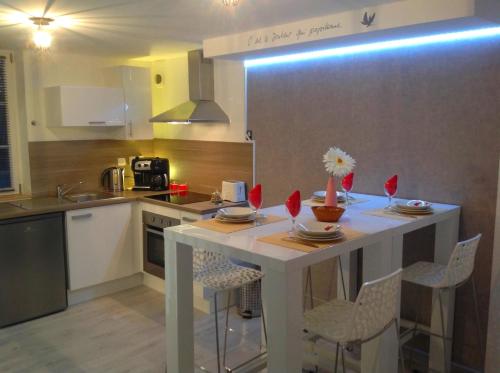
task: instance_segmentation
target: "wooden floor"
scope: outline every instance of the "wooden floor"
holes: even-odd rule
[[[0,330],[0,372],[62,372],[66,373],[95,372],[165,372],[165,346],[164,295],[143,286],[74,306],[63,312]],[[260,337],[260,319],[244,320],[233,314],[230,318],[231,331],[227,342],[231,348],[228,357],[228,364],[236,363],[256,353],[259,347]],[[215,371],[215,358],[214,318],[198,311],[195,315],[196,344],[195,355],[197,364],[205,367],[210,371]]]
[[[100,373],[141,372],[165,373],[165,346],[164,295],[142,286],[74,306],[63,312],[0,330],[0,373],[23,372]],[[260,346],[260,319],[244,320],[232,312],[230,318],[229,350],[228,361],[229,366],[233,366],[258,353]],[[213,317],[200,312],[195,312],[195,363],[211,372],[216,372],[216,361]],[[222,333],[224,314],[219,312]],[[319,370],[324,373],[331,370]],[[418,372],[426,372],[423,368]]]

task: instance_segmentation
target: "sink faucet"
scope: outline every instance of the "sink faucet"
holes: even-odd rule
[[[63,184],[57,185],[56,192],[57,190],[57,196],[60,200],[61,199],[68,193],[72,190],[78,187],[86,182],[87,181],[83,180],[71,185]]]

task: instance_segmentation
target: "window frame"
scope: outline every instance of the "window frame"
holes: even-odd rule
[[[17,113],[17,97],[16,76],[14,56],[11,51],[3,50],[0,49],[0,56],[5,57],[7,62],[6,66],[7,92],[7,112],[9,124],[9,131],[8,129],[9,139],[8,137],[10,152],[10,165],[12,189],[0,191],[0,196],[18,194],[20,193],[20,156],[19,131]]]

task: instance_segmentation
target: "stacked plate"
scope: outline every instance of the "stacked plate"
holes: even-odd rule
[[[216,220],[225,223],[245,223],[252,222],[257,218],[254,212],[251,208],[245,207],[228,207],[226,208],[219,209],[215,217]]]
[[[344,234],[340,225],[333,223],[324,223],[315,221],[311,221],[304,224],[298,223],[296,227],[295,233],[298,238],[309,241],[323,242],[327,242],[339,240],[343,238]]]
[[[395,205],[391,207],[392,210],[398,213],[413,215],[427,215],[433,213],[432,205],[428,202],[420,200],[411,200],[406,202],[402,201],[398,201]]]
[[[311,197],[311,199],[312,201],[320,203],[325,203],[326,191],[315,191]],[[346,202],[345,201],[345,197],[344,193],[337,191],[337,202],[342,203]]]

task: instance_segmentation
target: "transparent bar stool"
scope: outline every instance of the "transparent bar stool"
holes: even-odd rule
[[[196,248],[193,252],[193,279],[214,292],[214,305],[217,364],[218,373],[223,371],[230,372],[245,365],[266,353],[261,353],[247,361],[240,364],[236,367],[232,368],[226,367],[227,343],[227,339],[229,316],[229,311],[231,303],[231,293],[232,291],[250,283],[260,280],[264,275],[261,271],[237,265],[231,262],[227,257],[222,254]],[[226,317],[225,324],[223,354],[221,360],[219,333],[218,308],[218,295],[222,292],[227,292]],[[267,344],[267,335],[263,308],[261,310],[263,325],[264,336]]]

